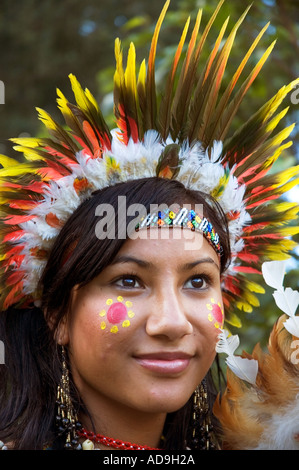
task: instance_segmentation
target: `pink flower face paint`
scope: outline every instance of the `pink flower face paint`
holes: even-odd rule
[[[102,319],[100,326],[102,330],[109,328],[111,333],[116,333],[119,331],[119,327],[126,328],[130,326],[130,320],[136,315],[131,309],[132,305],[132,301],[124,301],[123,296],[118,296],[116,303],[110,298],[106,300],[107,309],[102,309],[99,314]]]
[[[218,328],[222,328],[224,320],[224,312],[222,306],[220,302],[216,303],[214,299],[212,297],[210,300],[211,303],[206,305],[209,311],[208,318],[210,322],[213,322],[215,327]]]

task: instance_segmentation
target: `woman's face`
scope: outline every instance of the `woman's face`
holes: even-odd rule
[[[186,250],[182,238],[176,239],[170,231],[168,239],[151,239],[149,233],[157,235],[162,230],[151,228],[146,239],[127,240],[112,263],[98,276],[84,287],[74,289],[69,322],[63,331],[62,342],[68,345],[70,354],[73,377],[83,399],[87,403],[94,400],[104,406],[115,405],[128,407],[137,411],[162,413],[175,411],[184,405],[206,374],[215,357],[215,346],[223,318],[220,279],[219,260],[214,250],[200,233],[190,231],[194,244]]]

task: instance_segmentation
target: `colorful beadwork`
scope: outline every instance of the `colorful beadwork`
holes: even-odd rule
[[[130,320],[136,315],[131,309],[132,305],[131,301],[124,301],[122,296],[117,296],[117,302],[115,302],[110,298],[106,300],[106,305],[109,306],[108,310],[104,309],[100,311],[99,315],[103,320],[101,321],[100,328],[104,331],[107,327],[107,322],[102,318],[106,317],[106,320],[111,324],[110,331],[112,333],[116,333],[119,331],[119,327],[117,325],[121,324],[122,328],[126,328],[130,326]]]
[[[220,243],[219,236],[215,231],[212,224],[206,218],[202,218],[193,210],[189,210],[183,207],[178,207],[180,208],[170,210],[169,208],[159,211],[147,214],[147,216],[141,218],[139,223],[136,225],[135,230],[138,231],[143,228],[168,226],[185,228],[186,227],[192,230],[201,232],[220,256],[222,250]]]

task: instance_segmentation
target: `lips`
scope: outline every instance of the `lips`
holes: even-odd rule
[[[135,357],[135,359],[140,366],[155,373],[163,375],[173,375],[182,373],[188,366],[193,356],[182,352],[164,352],[158,352],[145,354],[141,354]]]

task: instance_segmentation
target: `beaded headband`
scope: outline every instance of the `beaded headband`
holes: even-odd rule
[[[222,248],[220,244],[219,236],[215,231],[211,222],[205,217],[201,218],[193,209],[189,210],[185,207],[178,207],[176,208],[172,207],[171,210],[168,208],[147,214],[147,216],[141,218],[139,223],[136,225],[135,230],[138,231],[143,228],[158,227],[160,228],[165,227],[171,227],[188,228],[194,231],[201,232],[219,256],[222,252]]]

